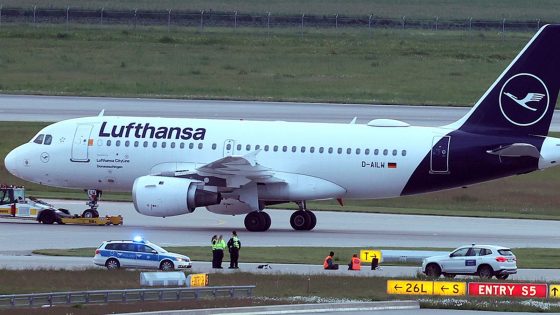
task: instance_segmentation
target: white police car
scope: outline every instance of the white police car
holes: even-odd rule
[[[452,278],[456,275],[477,275],[488,280],[494,276],[499,279],[507,279],[509,275],[517,273],[516,257],[509,248],[491,245],[476,245],[472,245],[459,247],[448,255],[429,257],[423,260],[422,270],[427,276],[436,278],[443,274],[445,277]]]
[[[181,269],[187,268],[191,268],[192,265],[189,257],[174,253],[169,252],[162,248],[154,244],[144,240],[138,239],[133,240],[120,240],[104,241],[96,250],[93,260],[94,264],[107,267],[110,270],[121,268],[158,269],[165,271]]]

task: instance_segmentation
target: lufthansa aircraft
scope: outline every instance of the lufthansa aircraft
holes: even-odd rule
[[[5,166],[12,174],[26,180],[50,186],[85,189],[91,191],[91,208],[84,214],[97,215],[96,198],[101,191],[132,191],[135,209],[144,215],[164,217],[190,213],[198,207],[205,207],[211,212],[230,215],[246,214],[245,225],[249,231],[266,231],[271,225],[270,215],[262,211],[269,205],[296,202],[300,208],[291,215],[290,223],[295,230],[312,230],[316,223],[316,216],[306,208],[306,200],[357,198],[386,198],[430,192],[464,186],[555,166],[560,158],[560,139],[547,137],[560,86],[560,25],[549,25],[541,28],[465,117],[454,123],[440,127],[414,127],[401,121],[377,119],[365,124],[347,124],[155,118],[98,116],[60,121],[43,129],[29,142],[11,151],[5,159]]]

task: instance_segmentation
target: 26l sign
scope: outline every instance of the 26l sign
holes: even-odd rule
[[[529,284],[517,283],[513,284],[490,283],[470,282],[468,285],[468,290],[469,296],[500,296],[513,297],[536,298],[547,298],[547,284]]]

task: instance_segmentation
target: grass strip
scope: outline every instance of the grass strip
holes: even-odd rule
[[[360,250],[366,248],[354,247],[337,247],[333,248],[317,247],[243,247],[240,254],[240,262],[259,263],[298,264],[310,264],[321,265],[324,259],[332,249],[335,253],[335,261],[340,264],[347,264],[354,253],[359,254]],[[560,249],[552,248],[516,248],[512,249],[518,260],[518,268],[537,269],[551,269],[560,267]],[[210,246],[188,246],[184,247],[165,247],[169,251],[186,255],[195,261],[212,261],[212,255]],[[87,257],[94,257],[95,248],[76,248],[74,249],[44,249],[32,251],[36,254],[56,256]],[[384,247],[380,249],[391,250],[416,250],[439,251],[451,251],[451,248],[423,248],[401,247]],[[392,263],[391,265],[414,265],[409,263],[405,264]],[[229,257],[226,253],[223,261],[229,261]],[[372,249],[379,249],[379,247],[372,246]]]

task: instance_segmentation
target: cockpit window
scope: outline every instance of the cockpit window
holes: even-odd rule
[[[45,134],[41,134],[37,136],[33,142],[38,144],[42,144],[43,143],[44,135]]]
[[[52,142],[52,137],[51,135],[47,135],[45,136],[44,145],[50,145]]]

